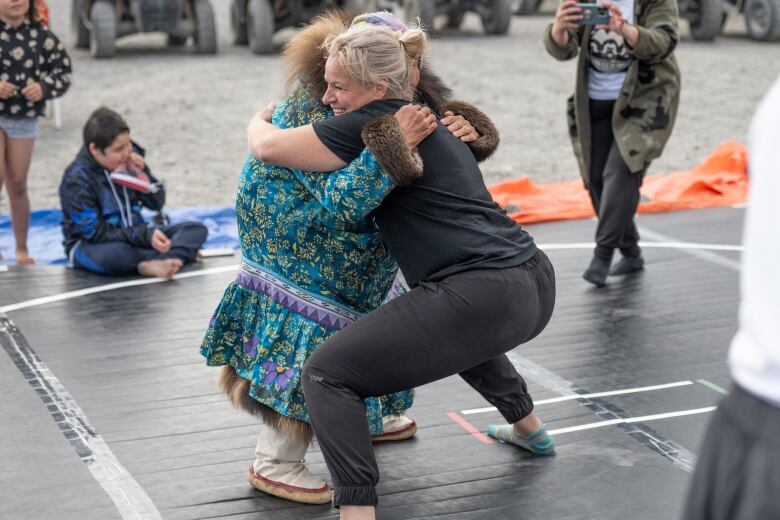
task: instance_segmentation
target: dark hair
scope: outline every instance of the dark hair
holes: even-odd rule
[[[38,0],[29,0],[29,6],[27,16],[30,22],[43,25],[44,21],[43,18],[43,14],[39,10],[37,4]]]
[[[94,144],[102,153],[120,134],[129,132],[129,126],[121,116],[116,112],[104,106],[95,110],[89,117],[84,127],[83,132],[84,145]]]

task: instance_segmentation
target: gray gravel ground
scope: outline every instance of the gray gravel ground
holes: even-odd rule
[[[233,204],[237,176],[246,154],[245,125],[257,109],[280,97],[282,73],[278,56],[254,56],[245,48],[230,45],[229,0],[211,0],[218,19],[219,53],[215,56],[196,56],[188,49],[168,49],[161,34],[138,35],[120,41],[117,57],[107,60],[92,60],[87,52],[73,47],[69,21],[71,0],[50,0],[53,28],[70,50],[75,69],[73,86],[62,101],[63,129],[55,131],[52,118],[42,121],[30,173],[31,198],[34,209],[58,206],[57,189],[61,174],[80,146],[82,125],[90,112],[102,103],[126,115],[134,138],[148,149],[148,163],[169,185],[168,206]],[[433,39],[431,60],[437,72],[451,85],[457,97],[478,104],[496,123],[504,139],[498,153],[482,168],[488,184],[527,174],[538,183],[578,178],[565,127],[563,102],[573,89],[574,61],[559,63],[545,53],[540,37],[554,10],[555,1],[547,0],[538,16],[514,17],[508,37],[484,37],[477,16],[468,14],[462,31],[445,32]],[[719,143],[729,139],[745,140],[750,117],[757,103],[780,72],[780,43],[762,44],[747,39],[740,17],[731,17],[724,35],[712,44],[691,41],[685,21],[680,23],[683,39],[676,53],[683,73],[682,102],[675,131],[663,157],[653,164],[651,173],[666,173],[694,166]],[[289,37],[290,29],[278,36]]]

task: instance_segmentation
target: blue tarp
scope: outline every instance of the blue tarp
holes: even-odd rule
[[[231,207],[186,207],[182,208],[166,208],[165,212],[170,218],[172,224],[184,221],[198,221],[207,226],[209,233],[204,249],[219,248],[239,248],[235,209]],[[39,264],[66,264],[67,260],[64,254],[60,224],[62,214],[60,210],[48,209],[32,211],[31,222],[28,237],[28,247],[31,254]],[[0,215],[0,252],[3,258],[0,263],[13,263],[15,248],[10,218],[8,215]],[[149,213],[149,219],[154,214]]]

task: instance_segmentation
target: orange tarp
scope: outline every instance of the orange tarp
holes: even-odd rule
[[[746,202],[748,187],[747,162],[747,148],[736,141],[728,141],[716,148],[713,153],[693,169],[665,175],[646,176],[641,189],[640,213],[648,213],[708,207],[727,206]],[[588,218],[594,215],[590,200],[581,180],[541,185],[534,185],[526,175],[516,180],[504,182],[491,187],[490,191],[495,201],[507,210],[511,217],[520,223],[529,223],[556,220]]]

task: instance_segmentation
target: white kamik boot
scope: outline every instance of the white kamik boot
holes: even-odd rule
[[[331,490],[323,479],[311,473],[305,465],[304,456],[308,447],[308,443],[297,437],[283,434],[262,422],[256,448],[256,460],[249,470],[248,480],[256,489],[272,495],[296,502],[311,504],[323,504],[331,501]]]
[[[417,426],[414,420],[405,415],[391,415],[383,417],[383,433],[371,437],[372,442],[399,441],[409,439],[415,435],[417,430]]]

